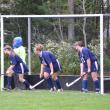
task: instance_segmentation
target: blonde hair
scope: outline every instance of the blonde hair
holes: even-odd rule
[[[36,44],[34,48],[34,52],[37,51],[42,51],[44,47],[42,44]]]
[[[78,46],[83,47],[84,45],[83,41],[77,41],[72,45],[74,46]]]
[[[13,51],[12,47],[9,45],[5,45],[4,50]]]

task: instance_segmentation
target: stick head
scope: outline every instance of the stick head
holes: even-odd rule
[[[31,90],[34,88],[30,85],[29,88]]]
[[[67,87],[69,87],[68,81],[66,84]]]

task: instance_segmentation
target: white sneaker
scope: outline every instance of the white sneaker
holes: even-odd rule
[[[58,89],[57,92],[63,92],[63,91],[62,87],[61,89]]]
[[[51,87],[50,92],[54,92],[54,88],[52,88]]]
[[[55,86],[53,87],[54,89],[55,92],[57,90]]]
[[[99,91],[94,92],[97,94],[98,94],[101,92]]]
[[[81,93],[82,92],[83,93],[87,93],[88,91],[88,89],[82,89]]]

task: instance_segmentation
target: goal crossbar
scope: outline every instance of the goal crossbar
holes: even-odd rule
[[[27,17],[34,18],[78,18],[82,17],[80,18],[85,17],[99,17],[103,14],[68,14],[66,15],[1,15],[2,17],[7,18],[29,18]]]

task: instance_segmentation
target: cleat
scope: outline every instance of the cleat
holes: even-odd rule
[[[4,90],[8,91],[12,90],[12,88],[1,88]]]
[[[57,91],[56,87],[54,86],[53,88],[55,92]]]
[[[96,93],[100,93],[100,89],[96,89],[95,92]]]
[[[87,93],[89,91],[86,89],[82,89],[81,93],[82,92],[83,93]]]
[[[63,91],[62,87],[61,89],[58,89],[57,92],[63,92]]]
[[[99,94],[101,92],[98,90],[94,92],[97,94]]]
[[[51,87],[50,92],[54,92],[54,88],[52,88]]]

